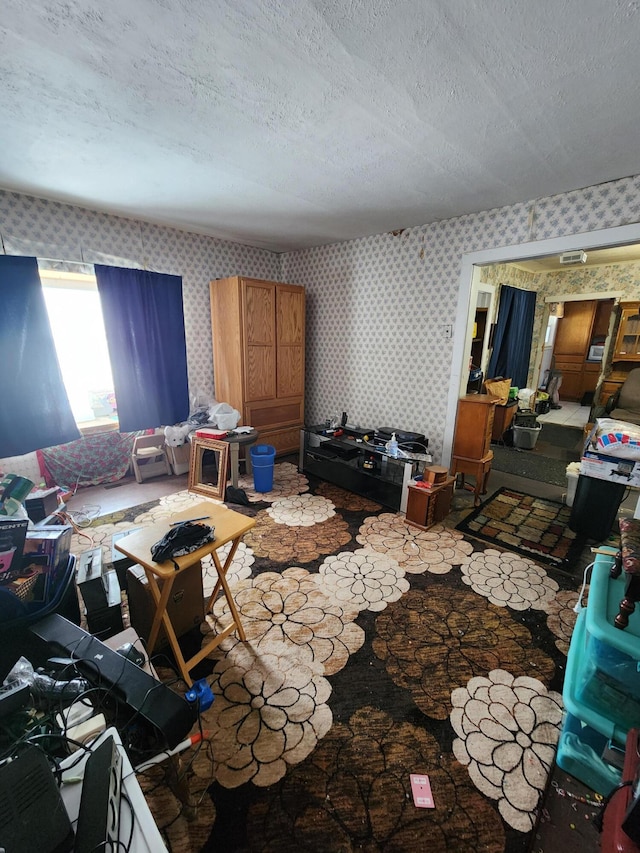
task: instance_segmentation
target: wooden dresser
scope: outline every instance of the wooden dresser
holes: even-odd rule
[[[241,412],[241,422],[258,430],[260,443],[273,445],[278,455],[298,451],[300,446],[300,430],[304,424],[305,332],[305,291],[300,286],[236,276],[212,281],[210,285],[211,319],[212,323],[215,393],[217,401],[228,403]]]
[[[476,507],[480,502],[480,494],[486,494],[488,478],[494,453],[490,448],[495,414],[495,407],[499,399],[491,395],[471,394],[463,397],[459,400],[453,448],[452,466],[451,473],[453,477],[461,476],[461,485],[474,491],[474,503]],[[475,477],[474,486],[465,486],[465,474]]]

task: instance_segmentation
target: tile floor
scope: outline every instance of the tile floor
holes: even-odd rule
[[[561,401],[561,409],[552,409],[546,414],[538,416],[538,422],[543,423],[551,423],[555,424],[582,428],[589,420],[590,407],[586,406],[581,406],[578,402]]]

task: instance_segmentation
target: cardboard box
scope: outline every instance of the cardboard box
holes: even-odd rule
[[[9,516],[0,516],[0,576],[6,572],[20,570],[29,519],[14,519]]]
[[[180,573],[173,586],[172,595],[168,603],[167,612],[178,638],[200,624],[204,619],[204,597],[201,565],[197,563]],[[127,590],[131,625],[144,640],[148,641],[156,608],[144,570],[140,565],[134,565],[127,570]],[[163,626],[161,626],[156,647],[168,644],[167,637]]]
[[[586,450],[581,460],[580,474],[586,476],[628,486],[640,488],[640,462],[619,457],[609,456],[594,451]]]

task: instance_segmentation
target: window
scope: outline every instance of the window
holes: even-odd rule
[[[86,433],[95,428],[118,428],[117,408],[100,301],[95,276],[86,274],[45,270],[40,267],[40,274],[46,304],[61,370],[72,411],[79,428]]]

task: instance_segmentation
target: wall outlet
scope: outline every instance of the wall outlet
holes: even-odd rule
[[[446,339],[450,339],[452,338],[453,330],[453,326],[450,324],[445,324],[447,325],[443,325],[443,337]]]

